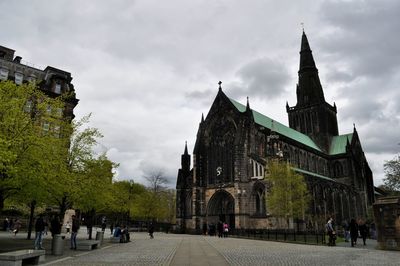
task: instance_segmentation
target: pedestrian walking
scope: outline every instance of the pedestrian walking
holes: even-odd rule
[[[218,237],[221,238],[222,238],[223,234],[223,225],[222,221],[219,221],[217,225]]]
[[[40,214],[35,223],[35,236],[34,249],[36,250],[40,249],[43,249],[42,243],[43,241],[43,237],[45,229],[45,222],[42,214]]]
[[[71,243],[71,248],[72,250],[76,250],[77,249],[76,238],[80,227],[78,217],[77,219],[75,215],[72,215],[72,222]]]
[[[358,225],[355,219],[351,219],[350,226],[351,245],[353,247],[357,244],[358,232]]]
[[[209,236],[216,236],[216,227],[214,223],[211,223],[209,227]]]
[[[15,234],[13,235],[16,236],[18,232],[19,232],[21,227],[21,223],[19,219],[18,218],[16,219],[15,220],[13,224],[13,231],[11,231]]]
[[[336,237],[336,233],[334,229],[333,220],[333,219],[334,218],[330,217],[326,225],[326,230],[329,238],[329,242],[328,245],[330,246],[334,246],[337,244],[335,243]]]
[[[112,222],[110,225],[110,233],[112,236],[113,232],[114,226]]]
[[[121,231],[121,243],[125,243],[130,242],[130,238],[129,229],[127,225],[123,225]]]
[[[154,226],[152,222],[151,222],[149,226],[148,232],[149,232],[150,239],[152,239],[155,237],[153,236],[154,230]]]
[[[202,226],[203,235],[206,235],[207,233],[207,224],[205,221]]]
[[[363,240],[363,245],[366,245],[366,240],[368,233],[368,227],[365,222],[361,218],[359,221],[359,226],[358,226],[360,234]]]
[[[229,227],[229,226],[225,221],[223,224],[223,236],[224,238],[228,237]]]
[[[9,229],[9,222],[8,218],[4,218],[6,219],[3,221],[3,231],[8,231]]]
[[[103,232],[105,231],[106,227],[106,223],[107,221],[105,216],[103,216],[102,221],[101,227]]]
[[[349,224],[347,220],[344,220],[343,224],[342,225],[344,232],[345,243],[346,242],[350,242],[351,237],[350,239],[350,237]]]

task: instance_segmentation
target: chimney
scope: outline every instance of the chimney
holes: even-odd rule
[[[20,56],[16,56],[13,61],[13,62],[17,63],[21,63],[21,61],[22,57]]]

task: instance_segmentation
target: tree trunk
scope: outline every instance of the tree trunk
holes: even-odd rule
[[[5,198],[4,198],[2,193],[0,193],[0,211],[2,211],[4,207],[4,204]]]
[[[61,218],[63,222],[64,216],[68,206],[67,205],[67,195],[64,195],[61,202],[59,206],[60,212],[60,220]]]
[[[88,216],[86,220],[87,227],[88,233],[88,237],[90,241],[92,238],[92,232],[93,224],[94,224],[93,222],[95,215],[96,212],[94,208],[92,210],[88,212]]]
[[[30,213],[28,229],[27,239],[29,240],[31,239],[31,235],[33,224],[33,220],[34,212],[36,204],[36,201],[34,200],[32,200],[30,204]]]

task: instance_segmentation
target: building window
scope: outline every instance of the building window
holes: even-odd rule
[[[265,195],[265,190],[261,188],[257,188],[255,192],[255,215],[259,216],[264,215],[266,215]]]
[[[15,83],[19,85],[21,85],[23,81],[23,77],[22,73],[16,72],[15,73]]]
[[[50,123],[46,121],[45,121],[43,122],[42,123],[42,128],[44,133],[47,133],[49,131],[50,127]]]
[[[33,104],[31,100],[28,100],[25,105],[24,110],[25,112],[30,113],[32,110],[32,104]]]
[[[54,126],[54,135],[56,138],[60,138],[60,126]]]
[[[58,117],[62,117],[63,113],[63,109],[61,108],[57,108],[56,112],[56,116]]]
[[[9,73],[8,69],[2,68],[0,70],[0,80],[7,80],[8,78],[8,71]]]
[[[27,78],[28,82],[32,83],[36,81],[36,77],[33,75],[31,75]]]
[[[60,94],[61,94],[61,84],[57,83],[56,82],[55,89],[55,93]]]
[[[252,159],[250,159],[251,164],[253,171],[252,170],[252,175],[251,179],[262,179],[264,178],[264,174],[265,170],[262,164],[259,163]]]

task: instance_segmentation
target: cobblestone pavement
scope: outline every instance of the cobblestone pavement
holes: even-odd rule
[[[92,265],[208,265],[308,265],[400,265],[400,252],[375,250],[370,245],[353,248],[340,246],[334,247],[307,245],[233,238],[220,239],[216,237],[155,233],[155,239],[149,239],[148,233],[132,233],[132,242],[123,244],[106,242],[101,248],[91,251],[70,251],[67,245],[64,256],[46,256],[45,265],[77,265],[81,266]],[[0,239],[3,245],[16,245],[16,241],[27,242],[22,239],[10,239],[11,242],[3,242],[7,239]],[[32,239],[26,243],[32,244]]]
[[[266,241],[239,239],[228,239],[206,238],[207,242],[220,252],[223,255],[230,265],[321,265],[325,266],[330,265],[400,265],[400,252],[375,250],[362,248],[336,247],[320,246],[296,244]]]
[[[75,256],[65,258],[46,264],[47,265],[77,265],[81,266],[92,265],[163,265],[169,265],[176,250],[183,238],[177,235],[169,234],[159,234],[155,233],[155,239],[149,239],[148,233],[131,233],[132,242],[120,244],[119,243],[92,251],[79,254]]]

